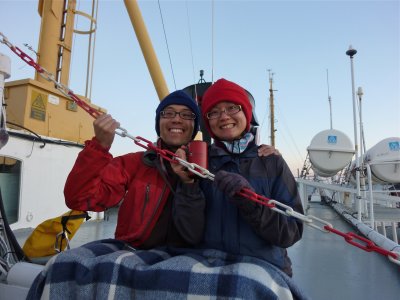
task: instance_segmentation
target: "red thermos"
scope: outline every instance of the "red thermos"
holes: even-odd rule
[[[190,142],[188,145],[188,162],[197,164],[198,165],[206,169],[208,169],[208,156],[207,149],[208,151],[207,143],[203,141],[198,141],[197,140]]]

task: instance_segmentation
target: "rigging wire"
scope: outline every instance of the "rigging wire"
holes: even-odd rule
[[[92,32],[93,28],[93,21],[95,14],[97,18],[98,6],[98,1],[94,0],[92,0],[92,10],[91,15],[90,30],[89,39],[88,52],[87,65],[86,80],[86,84],[85,97],[90,99],[91,97],[92,83],[93,76],[94,54],[95,48],[96,30],[94,33]],[[92,39],[93,41],[93,47],[92,44]]]
[[[93,60],[91,71],[90,89],[89,98],[91,98],[92,90],[93,86],[92,81],[93,83],[94,64],[95,54],[96,45],[97,29],[94,33],[94,40],[92,56],[92,62]],[[98,9],[99,1],[97,1],[96,6],[96,12],[95,19],[97,23],[98,13]]]
[[[193,81],[195,89],[195,100],[197,100],[197,86],[195,77],[195,73],[194,60],[192,43],[191,30],[191,26],[190,22],[188,5],[188,1],[187,0],[185,1],[187,17],[188,26],[188,30],[190,47],[191,59],[192,65]]]
[[[263,127],[266,120],[268,114],[268,110],[266,109],[265,108],[265,113],[264,113],[262,121],[260,127],[260,133],[263,129]],[[270,122],[268,122],[267,127],[267,131],[270,135]],[[268,91],[268,87],[267,85],[267,89]]]
[[[91,64],[92,42],[92,32],[90,32],[89,37],[88,47],[87,51],[87,55],[86,74],[85,93],[85,97],[88,98],[89,81]],[[91,15],[92,19],[93,18],[94,12],[94,1],[96,0],[92,0]],[[90,26],[90,30],[92,30],[93,22],[91,19]]]
[[[280,114],[282,121],[283,119],[283,124],[285,127],[286,131],[287,131],[290,138],[295,149],[296,149],[298,156],[297,158],[299,158],[301,163],[304,161],[304,160],[298,147],[291,133],[286,124],[286,122],[283,114],[279,107],[279,105],[276,105],[277,109]],[[291,146],[290,149],[292,148]]]
[[[301,153],[297,146],[297,145],[292,136],[290,132],[290,131],[286,125],[285,120],[282,113],[279,108],[279,105],[275,104],[276,108],[282,117],[284,127],[285,125],[285,130],[281,130],[281,135],[285,143],[288,145],[291,152],[296,159],[300,165],[302,165],[304,160],[302,157]],[[295,149],[296,149],[297,153],[291,150],[293,149],[293,148],[287,139],[285,135],[285,131],[287,131],[289,136],[291,139]],[[260,126],[260,130],[262,130],[266,119],[268,114],[267,109],[264,115],[262,122]],[[268,122],[267,127],[267,131],[270,135],[270,130],[271,130],[270,126],[270,122]],[[271,137],[272,136],[268,135],[270,139]],[[267,117],[270,118],[270,117],[271,116]]]
[[[263,117],[262,121],[259,127],[260,127],[260,131],[263,130],[264,122],[265,124],[266,117],[268,113],[269,112],[265,112],[264,116]],[[269,125],[266,126],[268,126],[267,128],[268,132],[270,130]]]
[[[73,43],[72,41],[71,57],[71,61],[70,65],[72,66],[74,61],[75,56],[76,42],[76,34],[74,34],[72,35]],[[75,19],[74,24],[75,28],[78,28],[79,19],[77,14],[76,13],[74,17]],[[69,71],[68,78],[72,78],[71,77],[72,68],[70,66]],[[78,1],[77,4],[77,8],[76,10],[80,11],[80,1]]]
[[[87,76],[86,87],[86,91],[85,96],[90,99],[91,98],[92,88],[93,79],[94,65],[94,57],[95,55],[97,30],[94,31],[94,33],[92,32],[93,28],[93,19],[97,21],[98,11],[98,7],[99,1],[97,0],[93,0],[92,5],[92,10],[90,28],[90,35],[89,40],[88,55]],[[93,38],[93,47],[92,44],[92,35],[94,35]]]
[[[160,0],[156,1],[158,2],[159,9],[162,23],[164,35],[167,49],[170,63],[171,70],[174,83],[175,90],[177,89],[176,86],[175,78],[173,69],[171,57],[169,48],[167,38],[166,32],[164,24],[162,12],[160,2]]]

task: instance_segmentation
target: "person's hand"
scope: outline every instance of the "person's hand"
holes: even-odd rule
[[[224,193],[231,197],[244,188],[249,188],[247,189],[253,190],[249,182],[242,176],[238,174],[221,170],[222,171],[218,171],[215,175],[214,181],[217,187]]]
[[[276,155],[281,155],[279,151],[274,146],[262,144],[258,148],[258,156],[268,156],[273,154]]]
[[[107,114],[101,114],[93,123],[95,135],[95,136],[100,145],[105,148],[108,149],[110,148],[113,142],[115,135],[115,131],[120,125],[121,124],[114,119],[113,119],[111,115]]]
[[[193,177],[191,177],[192,173],[185,167],[179,163],[171,163],[172,170],[178,175],[182,182],[187,183],[193,183],[194,181]],[[182,159],[187,161],[186,151],[185,153],[186,146],[182,146],[182,147],[178,149],[175,153],[178,157]]]

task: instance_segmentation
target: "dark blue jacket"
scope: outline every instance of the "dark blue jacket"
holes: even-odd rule
[[[266,260],[292,276],[291,264],[286,249],[302,238],[303,226],[301,221],[276,212],[265,206],[253,202],[241,196],[235,196],[230,199],[218,189],[212,181],[205,179],[200,181],[200,187],[206,202],[206,225],[204,237],[201,247],[218,249],[235,254],[254,256]],[[258,157],[257,146],[253,143],[244,153],[237,155],[226,152],[224,148],[212,145],[209,150],[209,170],[214,174],[220,170],[223,170],[240,174],[248,180],[255,192],[266,197],[271,198],[291,207],[296,211],[303,214],[302,205],[294,178],[282,156],[272,155],[265,157]]]

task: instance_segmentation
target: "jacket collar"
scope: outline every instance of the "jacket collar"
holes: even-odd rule
[[[157,161],[157,157],[159,156],[156,151],[152,149],[149,149],[144,152],[142,160],[144,164],[150,167],[154,167],[156,166],[155,163]],[[159,138],[153,145],[154,146],[160,149],[164,149],[168,150],[172,152],[176,152],[171,149]],[[160,156],[159,158],[160,162],[162,158]]]
[[[257,151],[258,147],[253,140],[247,148],[243,153],[237,154],[229,153],[222,144],[214,143],[209,147],[209,156],[210,168],[218,170],[223,165],[228,162],[235,162],[239,163],[239,161],[243,159],[254,158],[258,156],[258,152]]]
[[[161,176],[172,192],[173,194],[174,192],[174,187],[176,184],[177,179],[177,175],[173,172],[169,162],[165,161],[158,155],[156,151],[152,149],[147,149],[143,154],[142,158],[142,162],[146,165],[153,168],[157,168],[157,170]],[[159,141],[153,145],[156,146],[162,149],[163,149],[160,142]]]

